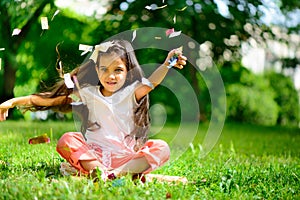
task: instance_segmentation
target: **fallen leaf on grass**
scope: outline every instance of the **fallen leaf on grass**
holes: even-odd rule
[[[50,139],[46,133],[45,134],[31,138],[29,140],[29,144],[35,144],[46,143],[50,143]]]

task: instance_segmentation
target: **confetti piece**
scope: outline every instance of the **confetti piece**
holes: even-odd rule
[[[161,9],[167,7],[167,5],[163,5],[163,6],[158,7],[155,9]]]
[[[80,99],[77,95],[73,94],[70,94],[69,96],[74,102],[78,102]]]
[[[178,55],[177,54],[173,54],[175,55],[171,57],[168,62],[169,64],[170,65],[166,67],[171,68],[175,66],[178,60]],[[183,48],[183,46],[180,47],[175,50],[182,52]]]
[[[13,31],[12,36],[19,35],[21,31],[21,29],[15,28]]]
[[[46,17],[41,17],[41,25],[43,30],[48,29],[49,29],[48,22],[48,18]]]
[[[0,58],[0,71],[2,68],[2,58]]]
[[[136,30],[134,30],[133,33],[132,41],[130,42],[133,42],[136,37]]]
[[[80,86],[78,80],[76,76],[73,76],[73,79],[78,90],[80,89]]]
[[[45,134],[31,138],[29,140],[29,144],[35,144],[46,143],[50,143],[50,139],[47,135],[46,132]]]
[[[56,10],[56,11],[52,17],[51,20],[52,22],[54,18],[60,11],[60,10]]]
[[[173,27],[172,29],[170,29],[166,30],[166,36],[168,36],[175,31]]]
[[[177,11],[183,11],[188,7],[186,6],[181,9],[177,9]]]
[[[81,44],[79,44],[79,50],[84,51],[90,51],[90,53],[93,49],[93,46]]]
[[[123,179],[115,179],[117,180],[113,180],[112,185],[114,187],[121,187],[125,185],[125,180]]]
[[[87,54],[88,52],[92,52],[93,50],[93,46],[81,44],[79,44],[79,50],[83,51],[81,54],[81,56]]]
[[[167,7],[167,5],[164,5],[159,7],[155,4],[151,4],[150,6],[148,5],[144,7],[148,10],[156,10],[161,9]]]
[[[157,36],[157,37],[154,38],[158,40],[162,39],[162,38]]]
[[[181,33],[181,31],[176,31],[178,32],[174,32],[169,35],[169,38],[171,38],[179,36]]]
[[[4,51],[6,49],[4,48],[0,48],[0,51]]]
[[[180,47],[176,49],[181,52],[183,51],[183,46],[180,46]]]
[[[64,74],[64,81],[68,89],[69,88],[74,88],[74,84],[72,80],[71,79],[70,73],[66,73],[68,74]]]
[[[173,22],[175,25],[176,21],[176,14],[173,18]]]
[[[60,77],[63,78],[63,70],[62,61],[59,61],[59,66],[58,64],[59,69],[58,67],[57,70],[59,74]]]

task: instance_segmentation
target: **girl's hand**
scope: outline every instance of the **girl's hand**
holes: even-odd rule
[[[176,48],[178,49],[174,49],[169,52],[167,57],[164,63],[165,66],[169,66],[169,60],[174,56],[178,57],[177,58],[177,61],[175,65],[173,66],[179,69],[183,69],[183,68],[186,64],[186,60],[188,59],[184,56],[183,56],[182,52],[182,48]]]
[[[11,103],[13,102],[9,100],[7,101],[3,102],[5,103],[0,104],[0,121],[2,121],[6,120],[6,117],[7,119],[9,109],[14,107],[13,103]]]

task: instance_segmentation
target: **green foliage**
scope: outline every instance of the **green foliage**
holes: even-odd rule
[[[227,99],[228,107],[227,114],[230,119],[241,122],[247,122],[256,124],[269,125],[275,125],[277,120],[278,114],[278,107],[271,94],[270,90],[260,90],[253,87],[246,86],[241,84],[233,84],[227,87]]]
[[[188,185],[176,184],[169,184],[156,181],[143,184],[139,182],[133,182],[129,176],[123,177],[121,185],[116,182],[93,182],[89,178],[63,177],[59,171],[59,165],[63,161],[55,151],[55,146],[58,139],[65,131],[74,131],[74,123],[59,122],[27,123],[19,121],[0,122],[0,180],[0,199],[107,199],[164,199],[168,196],[174,199],[299,199],[300,195],[299,174],[300,170],[299,165],[299,149],[298,145],[300,141],[299,129],[294,129],[279,127],[267,127],[242,124],[226,124],[219,142],[212,152],[205,157],[201,157],[202,153],[202,146],[201,142],[207,128],[208,124],[201,124],[198,134],[190,148],[177,160],[167,164],[153,173],[160,174],[186,176],[189,181]],[[29,138],[46,132],[51,138],[51,143],[47,144],[29,145],[27,142]],[[178,129],[178,125],[167,125],[157,137],[164,136],[168,142],[173,139],[167,137]]]
[[[288,126],[297,126],[299,122],[299,103],[298,94],[292,81],[291,78],[275,72],[268,72],[264,75],[255,75],[248,70],[237,63],[229,64],[231,63],[226,63],[220,70],[223,79],[226,85],[227,95],[227,115],[230,120],[234,120],[242,122],[248,122],[269,125],[278,124]]]
[[[269,80],[270,82],[270,86],[273,88],[275,97],[274,99],[280,107],[279,112],[278,120],[278,124],[284,125],[288,125],[297,126],[299,122],[300,113],[299,101],[298,94],[290,77],[287,77],[282,74],[272,72],[266,74],[266,76]]]
[[[270,88],[268,80],[262,76],[254,74],[242,67],[237,67],[237,65],[230,68],[227,67],[221,70],[222,77],[226,80],[231,80],[226,84],[227,100],[227,113],[228,119],[241,122],[245,122],[266,125],[275,125],[277,121],[278,116],[279,108],[275,100],[274,101],[275,96],[274,91]]]

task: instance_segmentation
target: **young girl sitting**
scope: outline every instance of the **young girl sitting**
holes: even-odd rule
[[[186,63],[186,58],[178,48],[170,51],[164,63],[156,69],[148,79],[144,78],[142,70],[138,63],[132,46],[128,41],[120,40],[113,40],[96,46],[94,51],[86,63],[74,69],[70,74],[77,88],[67,88],[64,81],[60,81],[47,92],[21,97],[11,99],[5,102],[0,105],[0,121],[5,120],[9,109],[17,106],[21,106],[30,111],[52,109],[65,112],[72,111],[78,113],[82,121],[82,128],[81,132],[69,132],[64,134],[59,140],[57,144],[57,151],[69,164],[61,164],[61,170],[64,171],[71,167],[81,174],[93,175],[100,171],[104,180],[121,176],[127,174],[146,174],[161,166],[169,159],[170,151],[167,143],[161,140],[157,140],[148,139],[147,135],[149,130],[149,112],[148,114],[149,102],[148,93],[154,89],[165,77],[170,67],[175,66],[181,70]],[[177,60],[170,65],[169,61],[174,59],[175,55]]]

